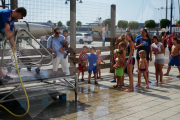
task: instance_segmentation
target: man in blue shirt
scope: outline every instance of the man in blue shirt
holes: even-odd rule
[[[23,17],[25,17],[27,13],[25,8],[24,7],[20,7],[13,10],[9,9],[0,9],[0,40],[4,40],[5,39],[5,35],[10,42],[12,48],[13,47],[16,51],[16,46],[14,40],[13,30],[14,26],[14,21],[19,19],[23,19]],[[6,81],[11,80],[13,79],[10,76],[6,75],[2,72],[1,67],[0,70],[0,81],[8,82]]]
[[[47,47],[51,52],[52,50],[54,58],[53,61],[53,70],[55,73],[58,69],[59,64],[61,63],[62,69],[65,74],[66,72],[66,75],[69,75],[70,74],[69,70],[68,59],[68,55],[65,59],[64,56],[64,54],[60,52],[60,49],[63,48],[63,45],[59,43],[63,42],[64,37],[61,35],[60,34],[60,30],[57,26],[55,29],[54,27],[54,35],[50,36],[48,39],[47,43]],[[64,52],[66,53],[65,49],[64,47]]]

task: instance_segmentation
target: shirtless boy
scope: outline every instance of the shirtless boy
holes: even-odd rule
[[[117,85],[112,86],[115,88],[121,88],[122,86],[123,73],[123,69],[124,61],[122,57],[123,53],[124,52],[118,49],[116,50],[117,56],[116,60],[115,58],[116,63],[113,67],[115,68],[115,75],[117,78]]]
[[[171,54],[171,55],[168,65],[167,73],[163,75],[168,76],[171,69],[171,66],[175,66],[174,65],[178,67],[179,73],[179,75],[176,77],[180,77],[180,59],[179,60],[180,56],[179,53],[180,49],[180,45],[178,44],[177,43],[177,38],[173,38],[172,44],[173,43]]]
[[[101,55],[101,50],[97,50],[96,53],[97,57],[98,55],[97,66],[97,79],[102,79],[101,76],[101,63],[102,61],[105,65],[105,63],[100,55]]]

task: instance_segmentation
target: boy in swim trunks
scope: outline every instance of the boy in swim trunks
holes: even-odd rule
[[[98,84],[97,79],[97,63],[98,57],[95,53],[95,47],[91,47],[90,50],[90,54],[88,56],[88,60],[87,64],[88,64],[89,61],[89,66],[87,65],[88,67],[88,74],[89,72],[88,79],[88,84],[90,84],[90,81],[92,70],[94,74],[95,84]]]
[[[118,49],[116,50],[117,56],[116,60],[115,58],[116,63],[113,67],[115,68],[115,75],[117,78],[117,85],[112,86],[115,88],[121,88],[122,85],[120,81],[122,81],[123,77],[123,69],[124,61],[122,57],[123,55],[123,51],[122,51]]]
[[[101,50],[97,50],[96,53],[97,57],[98,55],[97,66],[97,79],[102,79],[101,76],[101,63],[102,61],[105,65],[105,63],[100,55],[101,55]]]
[[[179,73],[178,77],[177,75],[178,79],[180,76],[180,57],[179,53],[180,49],[180,45],[178,44],[177,43],[177,38],[173,38],[172,44],[173,43],[171,54],[171,55],[168,65],[167,73],[163,75],[168,76],[169,76],[169,73],[171,69],[171,66],[175,66],[174,65],[178,67]]]
[[[120,42],[119,45],[119,50],[121,50],[123,52],[122,57],[124,61],[124,64],[123,71],[124,73],[124,69],[126,68],[126,55],[125,48],[126,44],[124,42]],[[123,72],[123,77],[122,81],[120,81],[122,86],[124,86],[124,74]]]

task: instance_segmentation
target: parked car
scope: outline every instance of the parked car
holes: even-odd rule
[[[76,43],[84,44],[85,42],[89,44],[91,44],[93,41],[92,35],[91,34],[83,33],[77,33],[76,36]]]

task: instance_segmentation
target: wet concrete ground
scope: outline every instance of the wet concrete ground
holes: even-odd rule
[[[112,74],[108,73],[103,73],[103,80],[98,80],[100,85],[94,85],[93,79],[91,84],[86,84],[87,79],[83,82],[79,82],[78,103],[73,102],[74,98],[74,91],[66,90],[67,97],[67,101],[63,102],[55,103],[50,105],[40,113],[37,113],[38,109],[41,109],[41,107],[35,107],[30,109],[31,113],[31,116],[27,116],[22,118],[17,118],[13,117],[7,113],[0,114],[0,119],[2,118],[6,120],[66,120],[179,120],[180,116],[180,79],[175,77],[178,75],[178,71],[176,67],[172,67],[172,69],[169,76],[163,78],[163,85],[158,85],[154,84],[155,81],[154,68],[153,66],[149,67],[150,73],[150,81],[153,81],[150,85],[150,89],[145,89],[145,82],[143,77],[142,80],[142,88],[135,88],[135,91],[130,93],[122,91],[128,87],[124,87],[123,89],[114,89],[112,86],[116,84],[110,82],[113,78]],[[134,72],[134,86],[137,82],[137,74],[138,73]],[[128,86],[129,84],[128,80],[128,76],[126,74],[125,81],[125,85]],[[163,71],[165,74],[168,65],[164,65]]]

